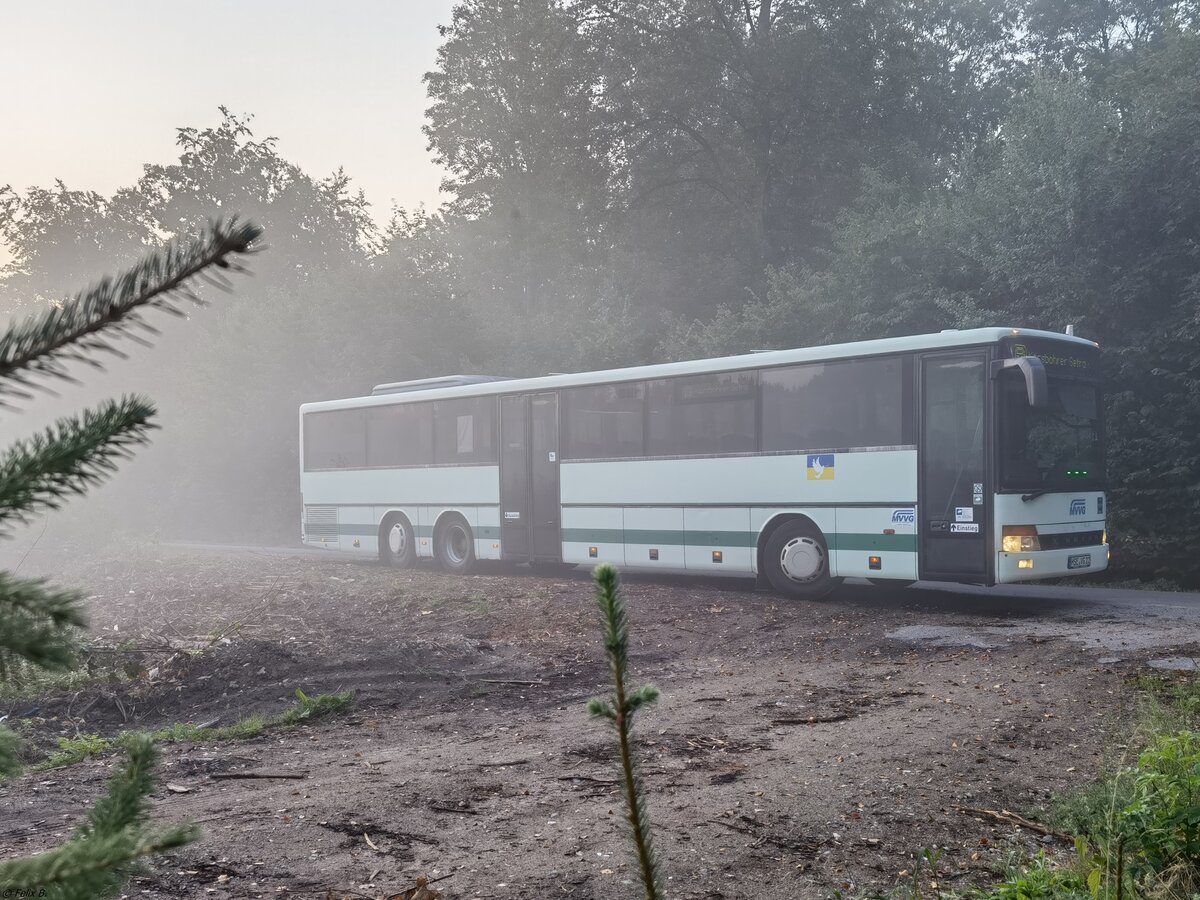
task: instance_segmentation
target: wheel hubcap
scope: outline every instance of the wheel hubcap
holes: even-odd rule
[[[469,551],[469,538],[462,526],[455,525],[448,528],[446,546],[447,556],[451,562],[458,564],[463,562],[467,559]]]
[[[388,535],[388,545],[392,554],[400,556],[405,554],[407,547],[407,537],[405,529],[402,523],[396,523],[392,527]]]
[[[811,537],[803,536],[792,539],[781,550],[780,567],[786,577],[795,582],[810,582],[820,577],[825,569],[825,554],[820,544]]]

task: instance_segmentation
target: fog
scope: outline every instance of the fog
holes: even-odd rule
[[[0,311],[23,315],[127,264],[167,237],[189,235],[209,217],[239,214],[265,227],[263,247],[229,294],[203,287],[209,305],[182,321],[147,313],[161,333],[149,349],[125,342],[129,360],[114,360],[0,416],[6,440],[102,398],[136,390],[158,403],[160,431],[105,487],[48,518],[81,546],[146,539],[293,544],[299,520],[296,411],[300,402],[363,394],[376,383],[457,373],[533,375],[984,325],[1063,328],[1102,342],[1110,368],[1109,439],[1113,524],[1129,551],[1115,560],[1130,573],[1200,572],[1191,547],[1200,529],[1191,476],[1200,438],[1195,418],[1198,273],[1191,238],[1200,219],[1194,77],[1200,52],[1195,3],[1161,3],[1147,14],[1084,2],[1048,12],[1044,4],[975,2],[910,8],[780,2],[640,5],[635,16],[606,3],[502,4],[470,0],[448,20],[426,88],[425,139],[447,176],[436,213],[372,206],[351,171],[306,172],[246,116],[224,112],[217,126],[180,121],[174,158],[144,160],[141,178],[108,194],[71,190],[60,184],[0,191],[0,237],[13,257],[0,272]],[[73,550],[48,530],[41,543]]]

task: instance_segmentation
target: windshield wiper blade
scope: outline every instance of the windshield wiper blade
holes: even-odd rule
[[[1049,492],[1049,489],[1039,489],[1023,495],[1021,496],[1022,502],[1028,502]]]

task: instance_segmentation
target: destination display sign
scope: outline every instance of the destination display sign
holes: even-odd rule
[[[1015,335],[1006,339],[1003,343],[1009,357],[1018,358],[1028,356],[1037,357],[1048,371],[1073,372],[1083,375],[1098,372],[1099,352],[1098,348],[1073,343],[1059,342],[1043,338]]]

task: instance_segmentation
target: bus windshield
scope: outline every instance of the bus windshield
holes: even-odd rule
[[[1000,388],[1000,477],[1002,490],[1064,491],[1082,488],[1099,489],[1103,487],[1103,460],[1101,454],[1101,408],[1099,387],[1095,382],[1060,377],[1050,374],[1048,381],[1049,401],[1044,408],[1029,407],[1024,381],[1014,373],[1002,378]]]

